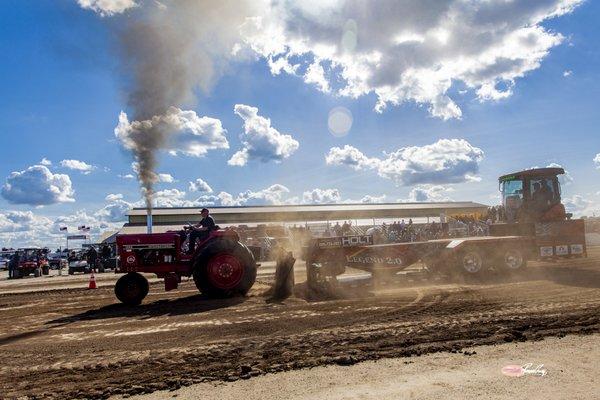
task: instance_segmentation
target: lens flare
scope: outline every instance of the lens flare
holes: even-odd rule
[[[353,117],[351,112],[347,108],[339,106],[334,108],[329,112],[328,121],[328,127],[331,134],[336,137],[342,137],[347,135],[352,126],[353,122]]]

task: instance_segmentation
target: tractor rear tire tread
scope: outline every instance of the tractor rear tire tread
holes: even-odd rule
[[[193,277],[196,286],[201,293],[210,297],[221,298],[232,297],[238,295],[245,296],[253,285],[255,283],[257,271],[257,266],[252,252],[243,244],[229,239],[216,239],[206,245],[204,249],[199,253],[194,262]],[[243,274],[240,282],[233,289],[221,289],[213,286],[210,282],[207,275],[207,269],[209,260],[214,256],[221,253],[228,253],[232,254],[239,259],[243,267]]]

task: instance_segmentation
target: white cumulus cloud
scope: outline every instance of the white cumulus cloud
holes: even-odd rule
[[[600,153],[596,154],[596,155],[593,160],[595,165],[596,165],[597,170],[598,169],[600,169]]]
[[[562,202],[564,205],[567,212],[571,212],[576,216],[591,216],[600,212],[600,205],[596,202],[577,194],[567,197],[563,197]]]
[[[376,158],[370,158],[364,155],[361,151],[354,147],[346,144],[343,148],[335,147],[331,148],[325,159],[328,165],[344,165],[349,166],[355,170],[361,170],[369,168],[375,168],[380,164],[380,160]]]
[[[159,173],[157,174],[158,180],[158,182],[171,183],[175,182],[176,181],[174,177],[171,175],[167,173]]]
[[[202,179],[198,178],[194,181],[189,182],[189,191],[192,192],[212,193],[213,191],[209,184]]]
[[[186,192],[175,188],[171,189],[167,189],[155,192],[153,197],[156,207],[192,207],[196,205],[194,202],[186,199]]]
[[[229,165],[238,166],[245,166],[249,160],[254,159],[264,162],[273,161],[279,162],[291,156],[299,148],[299,143],[291,135],[281,133],[271,126],[271,119],[258,115],[258,108],[242,104],[235,104],[234,111],[244,122],[244,132],[241,136],[242,148],[233,155],[228,162]]]
[[[137,6],[136,1],[134,0],[77,0],[77,2],[82,8],[91,10],[102,16],[110,16],[122,13],[129,9]]]
[[[91,173],[96,167],[87,163],[83,161],[72,159],[65,159],[60,162],[60,166],[70,169],[79,171],[84,174],[86,175]]]
[[[445,183],[456,183],[477,180],[476,176],[479,170],[479,164],[482,160],[484,154],[481,149],[473,146],[464,139],[441,139],[432,144],[423,146],[413,146],[402,148],[390,154],[378,166],[379,175],[393,180],[402,185],[407,185],[428,183],[432,184]]]
[[[462,110],[448,93],[454,82],[461,82],[476,93],[481,100],[496,100],[510,96],[517,79],[538,68],[551,49],[565,40],[561,33],[545,28],[542,24],[550,19],[572,12],[583,0],[499,1],[465,1],[461,0],[409,1],[386,0],[367,5],[363,2],[351,0],[276,2],[263,4],[264,13],[248,18],[241,29],[243,40],[257,53],[265,58],[274,74],[282,71],[303,77],[308,84],[316,84],[319,89],[354,98],[372,93],[377,96],[376,110],[381,111],[389,104],[396,105],[409,101],[425,105],[433,116],[445,119],[462,117]],[[296,67],[290,68],[293,59]]]
[[[321,64],[317,61],[316,61],[309,65],[304,76],[304,82],[311,84],[315,84],[318,89],[323,92],[328,93],[330,89],[329,83],[325,76],[325,71]]]
[[[208,117],[199,117],[195,111],[189,110],[185,111],[175,107],[170,107],[164,115],[155,116],[151,119],[142,121],[129,121],[126,113],[120,112],[118,124],[114,131],[115,135],[125,148],[132,150],[136,148],[135,135],[146,135],[154,129],[160,130],[165,136],[165,143],[160,147],[172,155],[182,154],[187,156],[200,157],[205,155],[209,150],[218,149],[228,149],[229,145],[225,135],[227,131],[223,128],[220,120]]]
[[[131,203],[124,200],[122,194],[118,193],[116,194],[108,194],[105,199],[107,203],[105,206],[100,209],[94,214],[97,218],[110,222],[120,222],[126,220],[128,211],[136,205]]]
[[[304,192],[302,196],[302,202],[308,204],[319,204],[340,203],[342,199],[340,193],[338,189],[330,188],[324,189],[318,188],[317,188]]]
[[[386,195],[384,194],[379,196],[369,195],[365,195],[360,201],[360,203],[381,203],[385,202],[386,198]]]
[[[154,8],[150,20],[160,28],[160,22],[167,21],[181,28],[177,35],[162,35],[176,40],[166,41],[168,50],[177,49],[183,52],[163,52],[173,59],[172,54],[196,61],[190,68],[202,70],[205,64],[211,65],[204,74],[193,73],[187,68],[182,68],[182,75],[199,77],[189,80],[184,95],[190,95],[196,85],[206,89],[230,59],[240,59],[252,52],[264,58],[272,74],[288,73],[297,76],[322,91],[353,98],[373,94],[376,98],[375,110],[381,112],[389,105],[413,102],[426,107],[432,116],[444,119],[461,118],[462,111],[451,89],[459,84],[472,91],[483,101],[503,99],[511,95],[519,79],[539,68],[552,49],[565,41],[562,34],[545,26],[550,20],[571,12],[585,0],[487,1],[443,0],[430,1],[416,0],[383,0],[366,5],[365,1],[347,0],[301,1],[240,0],[228,2],[172,1],[165,7],[156,7],[156,2],[148,1],[137,4],[147,9]],[[136,5],[135,0],[78,0],[79,4],[104,16],[119,14]],[[235,158],[238,163],[243,159],[243,154]]]
[[[473,146],[464,139],[441,139],[432,144],[423,146],[413,146],[401,148],[380,158],[371,158],[366,156],[359,150],[354,147],[347,145],[342,148],[335,147],[331,148],[325,159],[327,164],[334,165],[346,165],[356,170],[373,169],[382,177],[394,180],[399,185],[454,183],[477,180],[477,174],[479,170],[479,164],[483,159],[484,152],[479,148]]]
[[[447,196],[447,193],[452,191],[450,188],[439,185],[420,185],[411,189],[409,194],[408,199],[400,199],[397,201],[404,202],[436,202],[451,201],[451,198]]]
[[[74,202],[74,192],[71,181],[69,176],[65,174],[53,174],[46,166],[40,165],[33,165],[24,170],[12,172],[6,179],[6,183],[2,186],[1,193],[4,198],[11,203],[16,204],[26,204],[35,206],[46,205],[65,202]]]
[[[93,241],[97,241],[101,233],[118,229],[125,218],[125,211],[119,218],[115,217],[115,222],[111,222],[111,216],[102,212],[102,209],[95,213],[91,214],[82,209],[66,215],[52,216],[40,215],[31,211],[0,211],[0,241],[4,247],[43,247],[47,246],[52,250],[65,244],[65,232],[60,231],[60,227],[66,227],[69,233],[78,232],[77,227],[83,224],[91,228],[89,232]]]

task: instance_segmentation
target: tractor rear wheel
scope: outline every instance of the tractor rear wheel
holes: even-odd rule
[[[35,269],[34,270],[34,277],[40,277],[42,274],[41,268],[39,267]]]
[[[200,292],[211,297],[229,297],[237,295],[246,295],[256,280],[257,267],[253,255],[247,247],[236,241],[224,239],[219,239],[211,242],[200,252],[194,263],[193,277],[196,285]]]
[[[139,273],[131,272],[122,276],[117,282],[115,286],[115,296],[123,303],[129,305],[139,305],[149,292],[149,284],[147,279]]]
[[[49,275],[50,271],[50,269],[49,265],[44,265],[42,268],[42,274],[45,275]]]

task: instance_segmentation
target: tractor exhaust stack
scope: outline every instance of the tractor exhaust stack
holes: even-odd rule
[[[151,209],[148,209],[147,212],[147,233],[150,234],[152,233],[153,218]]]

